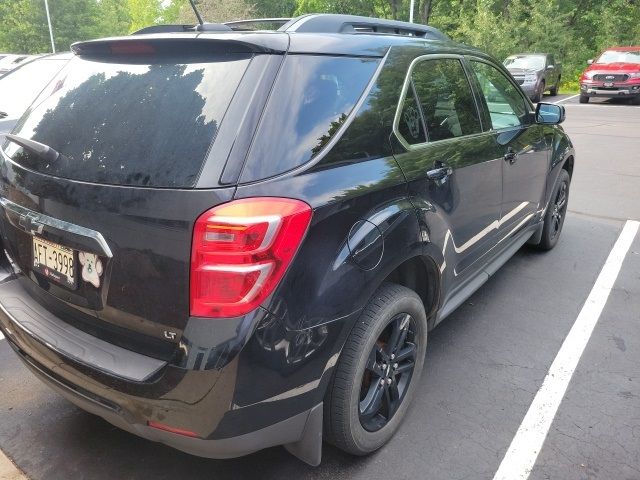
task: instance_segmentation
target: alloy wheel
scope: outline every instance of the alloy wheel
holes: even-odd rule
[[[552,238],[555,238],[558,234],[561,228],[564,215],[565,215],[567,206],[567,189],[568,187],[567,182],[563,182],[560,186],[553,205],[552,216]]]
[[[391,420],[403,401],[412,377],[418,348],[415,325],[415,321],[410,314],[402,313],[392,318],[377,340],[369,355],[362,381],[359,403],[359,417],[361,424],[365,430],[372,432],[380,430]]]

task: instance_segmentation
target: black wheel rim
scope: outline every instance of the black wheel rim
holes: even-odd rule
[[[567,199],[568,187],[567,182],[562,182],[558,191],[553,205],[551,230],[552,238],[555,238],[561,230],[567,206]]]
[[[402,403],[407,392],[414,370],[418,347],[414,320],[409,314],[401,313],[392,318],[377,340],[369,355],[362,380],[359,403],[359,416],[361,424],[365,430],[372,432],[379,430],[385,426],[393,417]]]

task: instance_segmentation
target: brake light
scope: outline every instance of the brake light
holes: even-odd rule
[[[153,45],[147,43],[141,42],[114,42],[109,45],[110,52],[115,55],[137,55],[154,54],[156,51]]]
[[[281,279],[300,245],[309,225],[312,214],[311,207],[302,201],[284,198],[263,197],[237,200],[213,208],[202,214],[195,222],[191,255],[190,300],[190,315],[201,317],[234,317],[248,313],[260,305],[273,291]]]

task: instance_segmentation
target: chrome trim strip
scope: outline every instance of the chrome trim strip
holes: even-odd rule
[[[5,210],[7,210],[20,217],[20,221],[17,225],[12,222],[15,226],[32,235],[38,233],[42,233],[44,227],[49,227],[55,230],[67,232],[80,237],[84,237],[93,240],[100,250],[100,254],[109,258],[113,258],[113,254],[108,244],[101,233],[94,230],[67,222],[29,209],[19,205],[3,197],[0,197],[0,206]]]

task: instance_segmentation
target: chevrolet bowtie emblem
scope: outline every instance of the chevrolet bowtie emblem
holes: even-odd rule
[[[31,214],[24,214],[20,216],[19,225],[24,229],[33,235],[38,234],[42,234],[44,227],[44,225],[36,220],[36,218]]]

